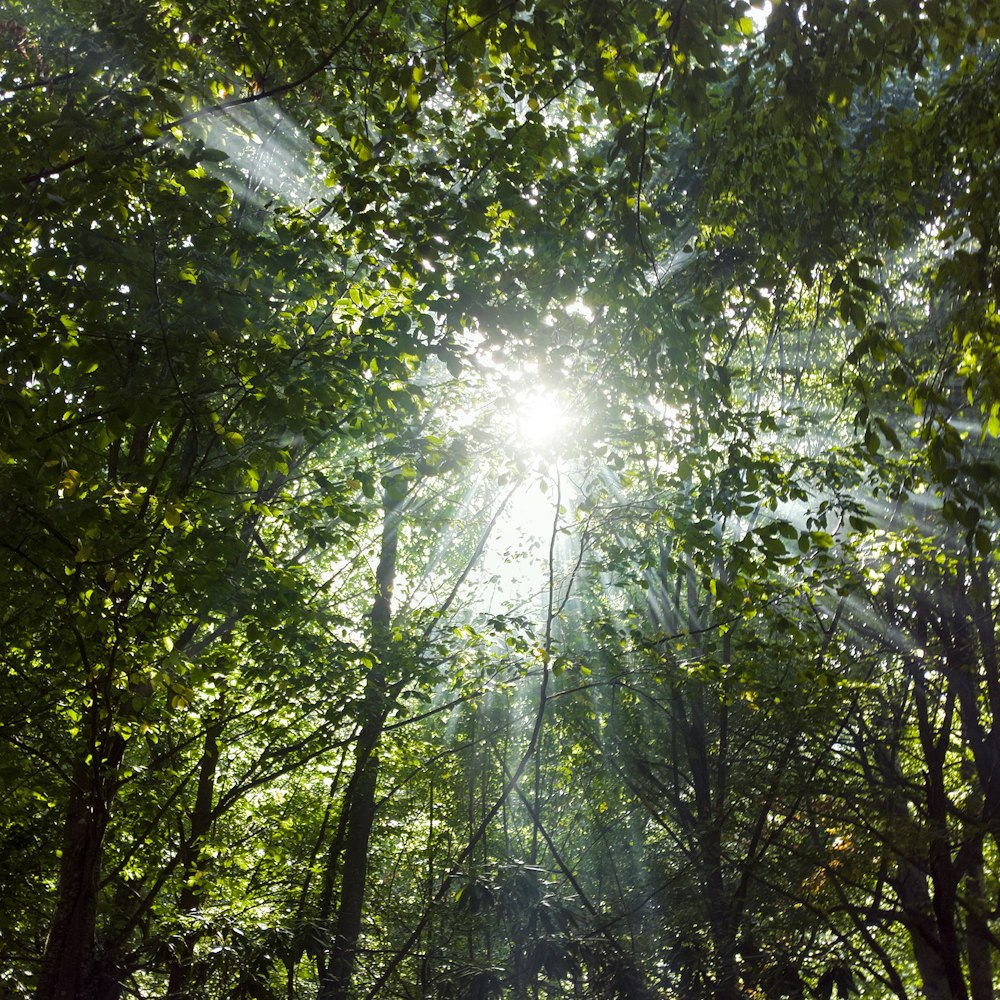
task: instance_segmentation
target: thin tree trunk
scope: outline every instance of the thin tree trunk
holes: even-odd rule
[[[714,993],[716,1000],[737,1000],[740,995],[736,958],[736,931],[732,902],[726,889],[722,861],[722,819],[724,815],[724,803],[719,794],[713,794],[705,713],[704,689],[696,685],[689,697],[689,718],[685,720],[683,732],[694,794],[696,813],[695,833],[701,870],[700,877],[703,886],[711,931],[715,980]],[[726,749],[720,745],[718,753],[723,756]]]
[[[921,748],[925,764],[924,787],[924,804],[928,837],[927,858],[933,893],[933,912],[937,927],[940,955],[951,993],[958,1000],[967,1000],[967,989],[963,972],[957,913],[958,877],[952,857],[948,821],[948,797],[945,785],[944,766],[954,713],[955,696],[952,688],[944,695],[944,706],[932,706],[944,715],[937,733],[932,723],[927,688],[920,667],[911,670]]]
[[[903,858],[899,863],[894,883],[903,913],[902,921],[908,932],[924,995],[927,1000],[960,1000],[952,991],[946,964],[943,960],[941,942],[932,912],[932,906],[925,875],[911,862]]]
[[[941,929],[936,916],[926,874],[913,859],[904,855],[899,858],[892,881],[901,909],[900,922],[908,933],[925,1000],[964,1000],[965,992],[955,994],[941,937]],[[895,746],[888,752],[880,752],[876,745],[875,758],[884,786],[888,817],[899,840],[904,840],[914,829],[907,801],[904,781],[894,755]],[[916,695],[918,706],[926,706],[922,687]],[[910,676],[912,682],[916,671],[911,671]]]
[[[989,908],[985,890],[983,847],[983,834],[976,834],[971,845],[970,871],[966,881],[968,913],[966,920],[966,937],[971,1000],[995,1000],[995,990],[993,980],[993,945],[987,915]]]
[[[66,812],[57,904],[47,941],[36,994],[42,1000],[97,1000],[100,980],[107,975],[98,976],[96,929],[101,868],[105,835],[110,816],[117,772],[124,752],[124,740],[99,720],[97,691],[92,689],[92,710],[91,737],[75,765]]]
[[[381,722],[377,721],[364,729],[358,744],[357,780],[354,784],[345,842],[339,905],[333,931],[329,966],[320,989],[320,1000],[345,1000],[350,994],[362,921],[370,839],[374,819],[379,760],[376,752],[383,728]]]
[[[200,907],[202,895],[200,877],[204,872],[204,839],[210,831],[213,813],[215,781],[219,755],[219,741],[223,728],[222,720],[218,720],[209,725],[206,734],[199,769],[199,777],[195,803],[190,819],[191,825],[189,837],[184,849],[184,883],[178,898],[178,908],[182,917],[196,913]],[[187,928],[170,963],[167,997],[182,1000],[187,997],[191,984],[195,946],[201,934],[197,929]]]
[[[350,995],[363,917],[370,839],[374,823],[379,764],[378,748],[392,700],[389,689],[391,645],[391,602],[396,573],[398,533],[405,490],[386,489],[380,558],[376,573],[375,597],[371,614],[373,664],[368,679],[360,714],[361,730],[357,744],[355,770],[343,808],[346,812],[346,833],[343,845],[342,873],[339,904],[333,930],[329,961],[320,983],[319,1000],[346,1000]]]

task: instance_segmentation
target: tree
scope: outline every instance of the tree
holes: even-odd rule
[[[991,900],[997,844],[994,440],[1000,430],[996,356],[996,3],[781,3],[765,14],[738,0],[407,4],[78,3],[10,4],[0,30],[2,290],[0,487],[5,609],[0,620],[4,878],[4,991],[46,997],[453,995],[822,995],[877,989],[992,1000],[997,944]],[[520,480],[542,482],[552,504],[532,586],[499,611],[477,598],[478,565]],[[546,385],[572,408],[571,428],[543,454],[504,456],[498,409],[478,423],[454,395],[485,401],[518,380]],[[913,955],[889,940],[903,927]],[[464,517],[451,543],[435,535]]]

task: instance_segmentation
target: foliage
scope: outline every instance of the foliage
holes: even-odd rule
[[[749,5],[741,0],[283,3],[10,1],[0,25],[0,503],[0,749],[3,912],[0,916],[0,996],[116,1000],[124,995],[211,998],[485,997],[874,997],[993,1000],[997,968],[996,863],[1000,842],[996,536],[1000,374],[997,352],[997,5],[993,0]],[[560,405],[520,418],[533,393]]]

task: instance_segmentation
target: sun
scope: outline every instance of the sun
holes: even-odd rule
[[[519,390],[512,401],[515,435],[520,449],[533,454],[550,453],[557,447],[568,431],[570,422],[568,410],[564,401],[556,391],[545,385],[536,385]]]

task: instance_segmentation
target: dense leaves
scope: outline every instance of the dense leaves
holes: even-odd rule
[[[738,0],[417,3],[11,2],[0,21],[0,550],[0,849],[0,997],[76,998],[656,997],[993,1000],[997,969],[1000,754],[996,544],[999,458],[997,5],[992,0],[751,5]]]

